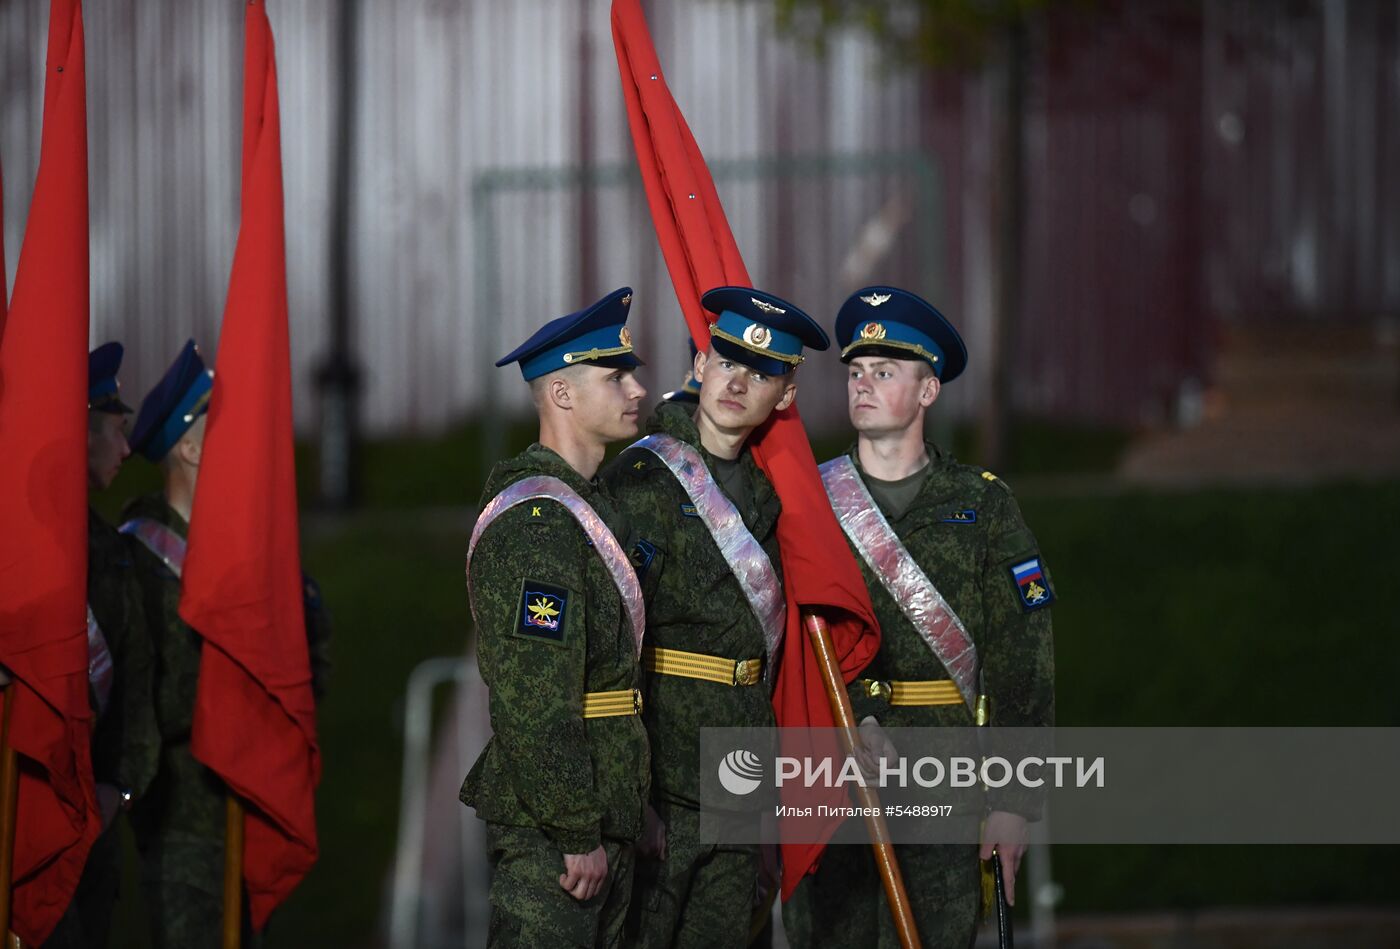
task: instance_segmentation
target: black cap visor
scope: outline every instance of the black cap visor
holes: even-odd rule
[[[760,355],[744,347],[717,336],[711,339],[712,350],[728,359],[740,363],[766,375],[779,376],[785,375],[795,369],[796,365],[772,357]]]

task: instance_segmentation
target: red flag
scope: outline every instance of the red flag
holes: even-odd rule
[[[8,306],[7,271],[7,261],[5,253],[4,236],[4,207],[3,168],[0,164],[0,339],[3,339],[3,332]]]
[[[256,0],[245,7],[244,108],[240,230],[232,270],[189,537],[179,613],[204,639],[193,726],[192,752],[246,802],[244,873],[253,925],[257,930],[310,869],[318,856],[313,797],[321,772],[303,607],[293,449],[291,383],[278,102],[273,38],[262,1]]]
[[[796,405],[773,416],[751,443],[755,460],[771,479],[783,504],[778,528],[788,612],[784,654],[780,662],[773,701],[778,725],[790,727],[831,727],[834,723],[816,657],[800,621],[803,611],[814,611],[826,617],[846,681],[854,679],[879,650],[879,629],[862,576],[828,502]],[[634,144],[659,241],[688,327],[699,348],[708,349],[710,316],[700,303],[703,292],[721,285],[752,286],[701,152],[665,82],[639,0],[613,0],[613,32]],[[789,898],[798,881],[813,867],[824,845],[785,844],[783,848],[784,867],[783,896]]]
[[[15,678],[10,742],[21,757],[14,867],[13,929],[24,941],[38,943],[47,937],[71,899],[91,844],[101,829],[91,775],[86,626],[86,410],[89,303],[87,157],[83,30],[79,0],[51,2],[40,163],[17,271],[14,296],[0,349],[0,499],[0,661]]]

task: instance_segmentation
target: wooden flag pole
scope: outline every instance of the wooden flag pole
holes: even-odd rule
[[[12,718],[14,689],[12,682],[0,688],[3,693],[3,724],[0,728],[0,935],[8,935],[11,918],[12,878],[18,784],[18,765],[16,755],[9,738]]]
[[[222,949],[240,949],[242,930],[242,891],[244,836],[244,809],[235,792],[229,791],[226,796],[226,841],[224,871],[224,904]]]
[[[918,949],[921,945],[908,896],[876,791],[869,786],[856,786],[857,803],[867,815],[865,819],[871,838],[871,844],[902,949]],[[847,754],[853,754],[860,744],[857,726],[825,619],[808,611],[804,616],[804,623],[818,660],[830,704]]]

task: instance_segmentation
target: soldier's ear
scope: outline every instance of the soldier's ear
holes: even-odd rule
[[[790,382],[785,385],[782,397],[776,405],[773,411],[780,411],[784,410],[790,406],[795,398],[797,387],[795,383]]]
[[[696,381],[703,384],[703,375],[704,369],[708,361],[708,353],[704,351],[697,351],[693,361],[693,374]]]
[[[199,418],[181,437],[177,442],[173,450],[177,453],[180,460],[189,466],[197,468],[201,463],[203,438],[207,419],[207,415]]]
[[[568,379],[561,374],[551,379],[548,384],[548,394],[550,401],[561,409],[568,410],[572,408],[572,389]]]
[[[934,375],[930,374],[924,381],[921,387],[919,401],[921,406],[928,408],[935,402],[941,390],[941,381]]]

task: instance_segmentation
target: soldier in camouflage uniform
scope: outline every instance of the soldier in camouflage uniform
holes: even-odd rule
[[[89,692],[95,716],[92,750],[93,774],[105,829],[92,846],[72,903],[44,945],[50,949],[99,949],[106,946],[121,876],[121,846],[116,817],[143,793],[154,772],[159,745],[150,693],[153,659],[143,620],[130,543],[90,507],[88,520]],[[87,467],[89,488],[97,492],[109,488],[130,451],[126,438],[126,416],[132,411],[120,398],[117,377],[124,349],[115,341],[96,348],[89,356]]]
[[[160,466],[165,480],[162,492],[134,499],[124,509],[122,531],[131,537],[146,623],[156,655],[154,699],[160,742],[158,769],[147,793],[132,807],[131,818],[141,859],[143,889],[151,922],[153,945],[159,949],[196,949],[221,946],[227,787],[216,774],[194,758],[190,745],[202,643],[201,637],[178,614],[184,553],[201,455],[212,377],[191,340],[141,405],[131,439],[133,449]],[[307,579],[304,600],[314,694],[320,699],[328,670],[329,620],[314,583]],[[244,945],[255,945],[244,899]]]
[[[776,526],[781,506],[776,492],[747,447],[748,436],[774,412],[790,406],[796,394],[794,374],[804,346],[821,350],[829,345],[825,333],[794,305],[749,288],[719,288],[704,295],[704,306],[718,315],[709,350],[694,358],[699,404],[665,403],[649,422],[650,436],[622,453],[604,474],[639,539],[629,549],[646,597],[648,623],[644,717],[652,745],[652,800],[631,925],[638,945],[646,947],[747,946],[755,910],[760,908],[758,847],[702,844],[699,839],[699,729],[703,727],[771,727],[774,632],[736,575],[743,572],[720,551],[731,539],[750,544],[752,565],[764,571],[769,594],[782,603],[781,572]],[[733,537],[715,537],[703,499],[691,491],[715,492],[741,516]],[[703,483],[687,487],[665,456],[694,458],[691,470]]]
[[[593,479],[608,442],[636,435],[642,387],[632,376],[637,360],[625,324],[632,293],[624,287],[580,312],[553,321],[496,364],[519,362],[540,416],[540,441],[492,470],[468,553],[468,587],[477,628],[479,669],[490,690],[492,737],[462,785],[461,800],[487,822],[488,855],[493,869],[489,945],[493,947],[619,947],[632,885],[634,843],[641,832],[650,765],[645,730],[637,716],[640,704],[638,651],[645,624],[636,577],[616,536],[626,536],[610,498]]]
[[[966,351],[956,330],[936,309],[912,294],[890,287],[869,287],[851,296],[838,315],[837,335],[848,370],[848,406],[859,440],[845,457],[895,535],[963,624],[980,663],[980,687],[990,702],[990,725],[1044,726],[1053,724],[1054,702],[1050,606],[1056,597],[1037,545],[1007,484],[985,470],[962,464],[923,437],[925,415],[941,391],[966,365]],[[974,726],[974,716],[945,666],[872,568],[856,550],[883,633],[879,654],[849,690],[869,761],[896,753],[881,727]],[[1026,822],[1040,816],[1040,795],[1010,786],[989,791],[980,851],[975,845],[895,846],[921,938],[927,947],[971,946],[980,912],[979,864],[996,848],[1002,857],[1008,900],[1014,901],[1015,874],[1026,845]],[[802,881],[783,914],[793,947],[896,947],[898,943],[869,846],[828,846],[816,872]],[[833,489],[837,460],[822,466],[829,493]]]

